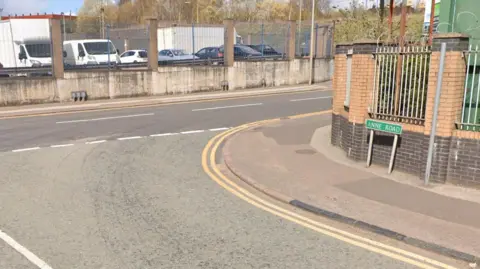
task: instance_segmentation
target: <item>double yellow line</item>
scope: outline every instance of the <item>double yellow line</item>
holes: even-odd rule
[[[226,177],[220,170],[216,164],[215,159],[218,150],[221,144],[229,137],[241,131],[257,126],[281,120],[279,119],[271,119],[247,124],[231,129],[216,136],[208,142],[202,153],[202,166],[204,170],[210,177],[213,180],[228,191],[247,202],[253,205],[277,216],[288,220],[315,231],[353,245],[421,268],[430,269],[440,268],[451,269],[456,268],[451,266],[423,256],[397,248],[366,238],[335,228],[311,219],[271,203],[257,196],[236,184],[236,183]],[[289,118],[301,118],[316,115],[331,113],[331,111],[323,111],[321,112],[293,116]]]

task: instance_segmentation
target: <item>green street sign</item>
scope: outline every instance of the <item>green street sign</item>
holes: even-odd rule
[[[397,124],[387,123],[385,122],[368,119],[366,121],[366,128],[372,130],[376,131],[380,131],[397,135],[400,135],[402,132],[402,126]]]

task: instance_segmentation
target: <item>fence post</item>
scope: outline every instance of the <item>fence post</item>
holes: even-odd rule
[[[51,45],[52,67],[52,76],[55,78],[64,78],[64,73],[63,52],[63,47],[62,36],[61,25],[60,20],[56,19],[50,19],[50,23]]]
[[[430,136],[434,117],[434,107],[438,81],[437,76],[439,72],[440,56],[441,43],[446,43],[446,50],[444,70],[438,109],[438,119],[436,123],[435,143],[434,143],[431,169],[429,169],[430,177],[432,181],[443,181],[447,180],[449,152],[452,136],[455,129],[455,124],[460,118],[462,108],[465,78],[466,74],[466,64],[463,56],[463,52],[468,49],[469,39],[466,35],[454,33],[434,35],[429,72],[429,82],[426,100],[425,117],[425,127],[424,136]]]
[[[295,59],[295,55],[296,49],[295,51],[296,39],[296,21],[289,21],[288,24],[289,25],[288,34],[287,47],[286,56],[288,60],[293,60]]]
[[[231,19],[225,19],[224,22],[224,66],[228,67],[233,66],[234,62],[234,41],[235,37],[234,30],[234,21]]]
[[[315,41],[314,39],[315,44],[314,49],[315,49],[315,53],[313,55],[314,58],[317,58],[318,54],[319,43],[318,41],[319,27],[319,26],[316,22],[315,27]]]
[[[193,63],[195,63],[195,57],[194,55],[196,50],[195,49],[195,26],[193,22],[192,24],[192,53]],[[198,16],[197,17],[198,19]]]
[[[110,53],[111,55],[110,46],[110,28],[108,24],[107,24],[105,28],[106,28],[106,37],[108,42],[107,43],[107,52],[108,54],[107,59],[108,69],[110,69],[111,65],[110,67],[111,60]]]
[[[262,58],[264,55],[264,23],[262,20],[261,29],[261,48]]]
[[[158,69],[158,29],[157,31],[158,26],[157,19],[155,18],[148,18],[148,29],[149,35],[148,58],[148,69],[157,71]]]

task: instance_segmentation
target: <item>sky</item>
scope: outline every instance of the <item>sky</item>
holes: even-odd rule
[[[4,8],[3,9],[2,15],[14,14],[31,13],[59,13],[63,12],[68,13],[72,10],[72,13],[76,13],[83,3],[83,0],[0,0],[0,9]]]

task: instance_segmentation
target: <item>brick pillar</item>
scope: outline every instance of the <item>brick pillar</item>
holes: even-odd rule
[[[63,50],[63,42],[62,37],[61,24],[60,20],[56,19],[50,19],[51,42],[52,44],[52,76],[55,78],[64,78]]]
[[[147,20],[148,22],[149,36],[148,57],[148,69],[151,70],[158,70],[158,23],[156,18],[148,18]]]
[[[375,61],[373,57],[373,53],[378,45],[376,41],[368,41],[361,41],[353,43],[352,67],[350,96],[349,117],[350,122],[358,124],[364,124],[368,114],[368,107],[372,90],[375,64]]]
[[[287,46],[286,57],[288,60],[294,60],[295,58],[295,54],[296,34],[296,22],[294,21],[289,21],[288,24],[289,25],[288,34]]]
[[[426,108],[425,113],[425,135],[429,136],[431,131],[433,115],[434,101],[436,92],[439,67],[441,43],[446,43],[447,47],[440,99],[435,142],[434,156],[432,165],[431,180],[442,181],[446,181],[450,144],[451,138],[455,129],[455,122],[460,119],[463,100],[465,76],[466,76],[466,64],[462,52],[468,49],[469,39],[466,35],[454,33],[449,34],[442,34],[434,36],[432,47],[432,52],[429,71],[429,79]],[[428,147],[428,142],[424,147],[426,157]]]
[[[354,43],[353,46],[351,67],[352,65],[349,110],[348,120],[350,127],[348,131],[349,146],[344,146],[349,157],[357,161],[365,160],[367,153],[367,133],[364,125],[368,115],[368,108],[373,85],[374,76],[375,60],[372,53],[375,51],[378,44],[374,41],[367,40],[365,41],[359,41]]]
[[[352,44],[337,44],[335,51],[334,71],[333,80],[333,99],[332,110],[333,114],[339,115],[343,111],[345,110],[344,103],[346,95],[347,77],[347,57],[348,51],[353,48]]]
[[[332,111],[332,121],[331,140],[331,144],[340,147],[342,142],[342,133],[341,129],[342,123],[348,120],[348,113],[347,109],[344,105],[346,95],[347,81],[347,56],[348,52],[352,50],[353,47],[352,44],[338,44],[335,50],[334,71],[332,84],[333,88]],[[345,113],[347,115],[345,119],[344,117]]]
[[[234,21],[231,19],[225,19],[224,22],[224,66],[233,66],[234,62],[234,48],[235,40]]]

